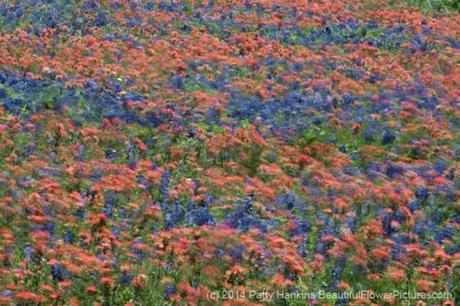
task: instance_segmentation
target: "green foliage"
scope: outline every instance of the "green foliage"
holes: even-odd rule
[[[430,12],[437,12],[441,11],[448,12],[457,11],[455,12],[460,12],[460,0],[392,0],[392,3],[396,4],[401,3],[417,7],[425,11]]]

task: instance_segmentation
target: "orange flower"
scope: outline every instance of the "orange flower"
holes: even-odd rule
[[[4,296],[0,296],[0,305],[10,305],[14,304],[12,303],[12,299],[9,297]]]
[[[392,268],[387,272],[387,275],[393,280],[399,282],[405,279],[406,275],[404,271],[405,270],[400,269]]]
[[[147,277],[144,273],[137,275],[133,280],[133,285],[137,287],[145,287]]]
[[[113,285],[113,279],[109,277],[103,277],[100,279],[100,283],[105,286],[109,286],[109,287]]]
[[[76,297],[72,297],[71,299],[70,297],[69,304],[71,306],[79,306],[80,304],[79,299]]]
[[[390,254],[390,249],[387,247],[382,247],[384,246],[373,249],[371,252],[371,256],[381,261],[386,259]]]
[[[427,292],[431,291],[435,284],[434,282],[428,280],[422,279],[421,279],[416,282],[418,289],[422,291]]]
[[[189,283],[185,282],[180,284],[179,284],[178,288],[180,292],[184,293],[188,301],[191,301],[197,298],[198,294],[197,292]]]
[[[347,202],[344,200],[340,198],[337,198],[334,202],[334,204],[338,209],[345,210],[348,206]]]
[[[337,288],[344,290],[349,290],[350,288],[350,286],[347,282],[341,281],[337,284]]]
[[[90,294],[94,294],[97,293],[97,288],[94,286],[90,286],[86,288],[85,291]]]
[[[44,296],[27,291],[21,291],[16,294],[16,299],[20,301],[25,301],[33,303],[44,303],[46,299]]]
[[[277,273],[272,277],[271,282],[273,284],[277,287],[283,287],[294,286],[295,283],[293,281],[286,278],[280,273]]]

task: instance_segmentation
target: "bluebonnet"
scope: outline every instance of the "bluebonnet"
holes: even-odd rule
[[[398,165],[390,162],[386,169],[385,173],[389,178],[393,178],[402,174],[405,172],[405,169],[402,167]]]
[[[424,52],[430,49],[430,47],[426,41],[424,40],[420,34],[416,34],[412,42],[410,50],[410,53],[414,53],[418,51]]]
[[[369,83],[373,84],[379,81],[381,81],[385,79],[385,76],[383,74],[379,73],[372,73],[369,79]]]
[[[433,111],[439,105],[440,101],[440,99],[433,95],[429,96],[424,96],[426,95],[422,96],[417,100],[417,107],[423,109],[428,109]]]
[[[411,200],[410,202],[409,200],[408,206],[412,213],[413,212],[417,210],[420,210],[422,208],[418,200]]]
[[[119,283],[123,285],[129,285],[131,282],[133,278],[133,276],[129,273],[125,271],[123,271],[119,279]]]
[[[99,6],[97,2],[93,0],[84,0],[83,5],[83,9],[88,10],[92,10],[90,11],[97,9]]]
[[[447,214],[442,210],[437,208],[433,208],[430,215],[432,221],[433,221],[438,224],[444,220],[446,218]]]
[[[13,292],[13,291],[6,289],[8,290],[3,290],[0,292],[0,296],[7,297],[12,297],[14,293]]]
[[[150,256],[149,255],[146,251],[140,249],[134,245],[131,249],[131,253],[135,256],[136,260],[141,261],[146,259]],[[135,239],[136,244],[137,243],[142,243],[144,242],[142,238],[140,237],[139,237]]]
[[[367,166],[367,170],[369,171],[382,172],[383,170],[383,168],[381,164],[377,162],[371,161],[373,162],[370,162]]]
[[[135,145],[131,142],[128,145],[127,149],[128,159],[128,166],[133,169],[137,164],[138,160],[137,155],[137,149]]]
[[[234,249],[230,251],[230,255],[235,262],[240,262],[243,258],[244,253],[245,251],[245,247],[241,245],[239,245]]]
[[[391,131],[388,131],[387,129],[383,135],[381,141],[383,145],[385,145],[393,143],[396,138],[395,134]]]
[[[428,189],[425,187],[420,185],[416,187],[415,196],[421,201],[426,201],[430,195]]]
[[[206,225],[211,225],[215,224],[215,220],[213,216],[211,214],[208,207],[207,206],[197,207],[195,203],[192,200],[189,204],[188,210],[185,216],[186,223],[189,225],[195,225],[199,226]]]
[[[69,244],[73,244],[74,242],[74,237],[73,233],[69,230],[68,229],[65,233],[64,238],[64,242],[65,242]]]
[[[395,229],[393,228],[391,223],[393,218],[393,213],[385,213],[382,220],[382,226],[385,236],[391,236],[395,231]]]
[[[392,259],[401,260],[402,260],[405,252],[405,245],[411,243],[411,240],[407,234],[397,234],[393,236],[393,245],[392,249],[391,254]]]
[[[0,99],[4,99],[4,98],[8,97],[8,95],[6,91],[4,89],[0,88]]]
[[[209,121],[212,122],[218,122],[220,114],[220,111],[214,106],[210,108],[207,113],[207,119],[211,120]]]
[[[165,212],[164,218],[165,226],[166,229],[170,229],[179,226],[183,221],[185,217],[185,210],[183,206],[177,203],[176,203],[172,205],[164,205],[163,209]]]
[[[63,269],[61,265],[57,264],[51,266],[51,272],[52,276],[55,281],[60,281],[64,280],[63,273]]]
[[[108,217],[113,217],[114,210],[116,203],[118,199],[118,195],[116,192],[110,191],[106,191],[104,194],[104,203],[103,210],[104,214]]]
[[[166,298],[168,298],[172,295],[176,293],[176,288],[174,284],[166,284],[164,288],[164,294]]]
[[[369,142],[373,142],[374,141],[376,136],[378,132],[378,131],[375,127],[371,126],[370,126],[366,128],[362,131],[362,134],[365,141]]]
[[[62,172],[60,169],[56,168],[46,167],[42,167],[44,168],[39,168],[37,171],[38,175],[43,176],[58,176],[62,174]]]
[[[349,302],[348,298],[345,298],[347,297],[340,295],[342,296],[339,296],[337,300],[336,300],[334,305],[337,306],[344,306],[349,304]]]
[[[84,86],[88,89],[96,90],[98,87],[98,86],[95,80],[91,78],[87,80],[86,79]]]
[[[305,219],[302,219],[302,220],[298,222],[298,226],[294,232],[293,234],[305,234],[309,232],[312,228],[312,226],[309,220]]]
[[[304,210],[306,205],[306,203],[300,199],[297,195],[292,192],[288,192],[276,198],[276,204],[277,204],[290,211],[294,209],[295,208],[299,210]]]
[[[325,242],[321,240],[324,236],[329,235],[336,236],[337,234],[337,228],[336,224],[333,219],[327,216],[321,215],[317,217],[324,220],[324,224],[322,225],[318,235],[318,240],[315,246],[315,251],[316,253],[325,254],[327,250],[331,247],[332,243],[333,242]]]
[[[424,218],[420,218],[416,220],[416,223],[414,229],[414,233],[418,235],[421,239],[424,239],[425,237],[426,232],[427,228],[426,225],[426,221]]]
[[[171,78],[171,85],[173,88],[182,89],[184,88],[184,79],[181,77],[176,75]]]
[[[136,178],[136,182],[139,184],[141,184],[145,187],[147,191],[152,192],[153,187],[153,183],[151,182],[142,175],[141,175]]]
[[[218,258],[220,258],[224,256],[225,255],[225,251],[223,247],[218,247],[215,251],[215,256]]]
[[[75,160],[80,162],[84,161],[85,150],[85,146],[82,144],[80,144],[78,150],[76,157],[75,155]]]
[[[245,200],[243,204],[238,204],[234,212],[228,215],[224,222],[228,226],[236,228],[242,231],[246,231],[252,228],[257,228],[263,232],[266,232],[267,228],[266,222],[253,214],[253,201],[252,197],[248,196]]]
[[[53,222],[48,222],[44,225],[44,229],[48,231],[51,235],[54,234],[56,228],[56,224]]]
[[[397,210],[393,215],[394,220],[398,222],[399,223],[403,223],[406,218],[406,217],[402,211],[401,210]]]
[[[52,216],[54,214],[53,209],[51,205],[51,204],[48,203],[48,204],[43,207],[43,213],[48,216]]]
[[[101,13],[98,13],[93,23],[94,25],[99,27],[104,26],[107,24],[107,18],[105,13],[103,12],[99,12]]]
[[[457,40],[451,37],[448,37],[447,40],[450,44],[452,48],[456,49],[460,49],[460,40]]]
[[[434,169],[441,173],[441,174],[445,172],[447,170],[448,166],[448,164],[446,160],[439,160],[435,163],[434,168]]]
[[[120,233],[120,229],[118,227],[114,227],[112,230],[113,235],[117,238],[119,237]]]
[[[346,218],[346,222],[348,227],[352,233],[355,233],[357,228],[357,222],[358,218],[355,216],[349,216]]]
[[[360,175],[361,171],[359,168],[355,167],[349,167],[347,166],[343,168],[343,172],[348,175],[352,176],[356,176]]]
[[[437,226],[433,228],[434,233],[434,237],[435,241],[440,242],[445,239],[450,240],[454,237],[454,231],[453,227],[450,226],[442,227]]]
[[[162,174],[160,180],[160,186],[159,188],[161,196],[165,199],[168,197],[169,191],[169,187],[171,175],[169,171],[170,170],[165,170]]]
[[[302,244],[298,249],[298,251],[297,249],[299,255],[305,258],[307,257],[309,253],[308,250],[307,246],[304,244]]]
[[[30,244],[26,244],[23,251],[23,257],[28,260],[31,260],[33,256],[35,253],[32,246]]]
[[[331,273],[333,278],[333,280],[336,284],[339,281],[345,269],[346,263],[346,257],[344,256],[339,256],[336,261],[335,265],[333,268]]]
[[[446,252],[447,254],[452,256],[453,255],[460,252],[460,243],[456,243],[458,244],[453,244],[446,247]]]
[[[21,149],[21,156],[25,158],[27,158],[32,155],[36,152],[36,146],[34,145],[28,145]]]
[[[264,222],[260,219],[254,216],[248,215],[250,216],[243,216],[240,218],[236,218],[232,221],[230,223],[232,226],[242,231],[246,231],[250,229],[251,228],[257,228],[263,232],[266,232],[267,228]],[[230,218],[234,217],[236,216],[230,216]]]

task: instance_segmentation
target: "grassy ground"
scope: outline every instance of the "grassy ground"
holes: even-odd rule
[[[454,11],[459,12],[460,10],[460,0],[395,0],[394,3],[402,3],[417,7],[425,11],[429,12],[433,12],[433,11],[437,12],[441,11],[448,12]]]

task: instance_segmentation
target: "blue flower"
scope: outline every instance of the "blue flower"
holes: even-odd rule
[[[68,243],[69,244],[73,244],[74,240],[74,236],[72,232],[69,230],[67,230],[64,237],[64,242]]]
[[[187,212],[185,218],[188,225],[195,225],[199,226],[206,225],[211,225],[215,224],[215,220],[213,216],[210,214],[209,209],[208,207],[200,207]]]
[[[418,235],[421,239],[424,239],[425,237],[425,233],[427,229],[426,224],[425,226],[426,221],[422,218],[418,218],[420,219],[417,219],[414,229],[414,233]]]
[[[63,270],[61,265],[57,264],[51,266],[51,272],[52,276],[55,281],[60,281],[64,280],[63,274]]]
[[[393,132],[389,131],[385,131],[384,135],[382,137],[382,141],[381,141],[383,145],[385,145],[393,143],[396,138],[395,134]]]
[[[100,12],[96,17],[93,23],[95,27],[96,26],[98,27],[105,26],[107,24],[107,20],[106,15],[104,12]]]
[[[348,227],[352,233],[355,233],[357,229],[357,219],[359,219],[355,216],[349,216],[346,218],[346,222]]]
[[[426,201],[428,198],[430,194],[427,188],[419,185],[416,188],[415,196],[421,201]]]
[[[176,288],[174,284],[166,284],[164,288],[164,295],[167,299],[168,298],[172,295],[176,293]]]
[[[183,78],[179,76],[173,76],[171,79],[171,86],[174,88],[179,89],[183,89],[184,87],[184,78]]]
[[[292,192],[289,192],[282,195],[276,199],[276,204],[282,206],[286,209],[290,211],[296,208],[300,210],[304,210],[305,209],[306,203],[300,199],[299,199],[297,195]]]
[[[385,236],[391,236],[395,231],[391,224],[393,218],[393,214],[391,213],[385,213],[382,220],[382,226],[384,233]]]
[[[104,199],[103,213],[108,217],[113,217],[113,211],[115,206],[118,199],[118,195],[116,192],[110,191],[106,191],[104,194]]]
[[[448,166],[448,162],[444,160],[439,160],[435,163],[434,168],[434,169],[442,174],[447,170]]]
[[[340,281],[341,276],[345,269],[346,263],[346,257],[344,256],[340,256],[336,261],[335,265],[331,272],[334,282]]]
[[[28,260],[31,260],[33,255],[35,254],[34,250],[32,246],[28,244],[27,243],[23,251],[23,257]]]
[[[132,279],[133,279],[133,276],[129,273],[125,271],[123,271],[119,279],[119,283],[123,285],[128,285],[130,284]]]
[[[174,204],[170,206],[166,206],[164,210],[166,211],[164,218],[165,225],[165,229],[170,229],[179,226],[183,221],[185,217],[185,210],[183,206],[179,204]]]
[[[390,163],[387,167],[385,173],[386,171],[386,175],[390,178],[393,178],[402,174],[406,171],[405,170],[404,168],[393,163]]]
[[[0,99],[3,99],[7,97],[8,95],[6,91],[4,89],[0,88]]]
[[[171,176],[169,171],[167,170],[165,170],[162,174],[160,178],[160,193],[163,198],[164,199],[166,199],[168,197],[169,191],[170,178]]]

